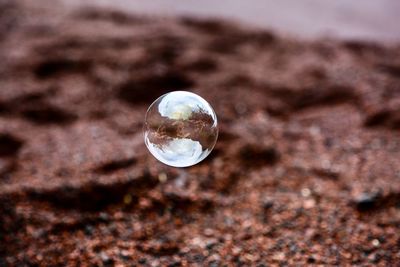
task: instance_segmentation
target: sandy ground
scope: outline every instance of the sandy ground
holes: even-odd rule
[[[175,18],[145,17],[117,10],[92,8],[72,11],[53,4],[27,7],[19,1],[2,1],[0,8],[0,206],[0,266],[252,266],[308,264],[367,266],[395,266],[400,259],[400,46],[374,42],[325,39],[306,41],[281,36],[278,32],[268,31],[219,20],[199,20],[191,17]],[[214,151],[204,162],[190,168],[178,169],[162,165],[150,155],[143,142],[142,129],[144,114],[150,103],[161,94],[174,90],[190,90],[207,99],[214,108],[219,120],[220,137]]]

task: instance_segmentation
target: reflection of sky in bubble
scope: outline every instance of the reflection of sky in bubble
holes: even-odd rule
[[[175,138],[161,146],[158,146],[149,142],[146,142],[151,153],[159,160],[164,163],[168,165],[179,167],[191,166],[191,165],[195,164],[205,158],[209,153],[207,149],[203,151],[201,144],[197,141],[192,140],[187,138]]]
[[[158,110],[162,117],[166,117],[177,120],[185,120],[189,119],[192,114],[197,112],[204,111],[212,116],[213,111],[208,109],[206,111],[203,107],[209,107],[209,104],[203,99],[201,99],[196,95],[186,92],[178,91],[171,94],[166,94],[162,99],[158,106]]]
[[[214,146],[217,138],[217,119],[214,111],[207,101],[195,94],[183,91],[175,91],[162,96],[153,103],[147,111],[146,118],[145,143],[152,155],[165,164],[176,167],[185,167],[194,165],[201,161],[210,153]],[[204,140],[212,140],[206,142]],[[150,121],[154,123],[147,123]]]

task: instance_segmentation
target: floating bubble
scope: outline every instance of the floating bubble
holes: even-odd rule
[[[216,142],[218,136],[217,119],[216,114],[208,102],[199,96],[193,93],[184,91],[175,91],[163,95],[152,103],[146,113],[144,129],[144,134],[145,144],[153,156],[163,163],[175,167],[186,167],[194,165],[206,158],[212,150]]]

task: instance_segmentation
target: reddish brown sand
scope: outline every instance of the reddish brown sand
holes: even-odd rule
[[[400,258],[400,47],[387,47],[382,44],[348,41],[322,40],[307,42],[281,38],[278,34],[251,29],[227,22],[179,18],[175,19],[145,18],[108,10],[88,9],[65,14],[59,10],[38,10],[24,9],[14,2],[0,1],[0,266],[241,266],[325,264],[330,265],[398,265]],[[204,162],[190,168],[176,169],[157,162],[145,148],[141,129],[146,108],[157,96],[172,90],[191,90],[211,102],[219,118],[220,134],[216,148]]]

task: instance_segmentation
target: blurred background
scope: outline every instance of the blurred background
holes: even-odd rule
[[[0,266],[309,266],[397,266],[400,260],[400,0],[326,1],[321,0],[231,1],[191,0],[180,1],[24,0],[0,0]],[[172,168],[157,161],[145,147],[142,130],[145,113],[150,104],[162,94],[177,90],[193,91],[208,101],[217,113],[219,136],[215,148],[205,160],[189,168]]]
[[[142,14],[165,15],[171,16],[180,15],[186,15],[224,18],[237,20],[255,26],[264,27],[298,37],[309,38],[324,37],[329,36],[343,38],[394,41],[400,40],[400,2],[396,0],[373,0],[355,1],[341,0],[331,1],[309,0],[285,0],[281,1],[265,0],[240,1],[242,0],[219,1],[207,0],[202,1],[190,0],[156,0],[152,1],[128,0],[117,0],[113,1],[101,0],[90,0],[86,1],[72,0],[63,0],[65,5],[69,5],[77,7],[84,5],[94,5],[104,7],[110,7]]]

